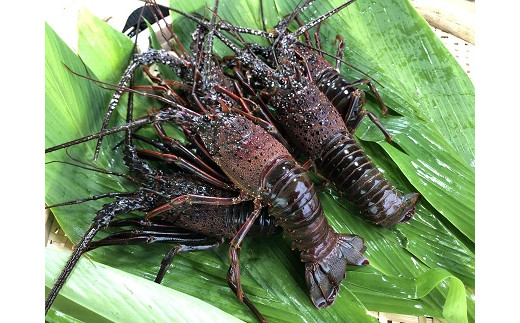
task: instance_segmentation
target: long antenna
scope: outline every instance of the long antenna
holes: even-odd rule
[[[263,37],[274,40],[280,35],[259,30],[224,23],[224,24],[219,25],[219,29],[231,32],[233,36],[237,37],[236,33],[244,33]],[[311,20],[312,26],[307,29],[307,25],[301,26],[305,29],[301,28],[293,33],[296,36],[306,31],[339,11],[357,0],[352,0],[329,12],[319,17],[312,21]],[[198,24],[203,26],[209,28],[207,21],[194,15],[188,14],[176,9],[159,5],[175,12],[185,17],[194,21]],[[384,87],[381,83],[376,80],[367,73],[347,61],[340,59],[341,62],[350,67],[369,78],[382,87]],[[240,49],[228,40],[223,40],[220,33],[216,31],[216,36],[235,52],[240,53]],[[338,59],[337,57],[315,47],[302,43],[302,45],[332,58]],[[294,12],[301,12],[308,6],[304,4],[299,11]],[[307,5],[313,4],[310,1]]]
[[[348,66],[367,77],[374,81],[375,83],[384,88],[384,86],[379,82],[367,73],[345,60],[326,52],[326,51],[320,49],[312,46],[310,46],[304,43],[301,43],[301,45],[308,48],[316,51],[324,55],[335,59],[339,59],[340,62]]]
[[[45,153],[51,152],[95,139],[101,138],[108,135],[127,130],[132,128],[139,127],[157,122],[176,120],[180,123],[189,122],[192,117],[201,117],[198,113],[184,108],[184,110],[169,109],[160,111],[158,113],[147,116],[129,123],[124,124],[116,127],[93,134],[62,144],[46,149]]]
[[[349,5],[356,1],[357,0],[351,0],[347,2],[332,10],[321,16],[301,27],[296,30],[293,34],[297,36],[298,36],[309,30],[311,28],[325,20],[343,9]]]
[[[299,13],[300,13],[312,4],[315,0],[306,0],[306,2],[299,8],[298,8],[292,12],[289,16],[285,18],[281,21],[280,22],[276,28],[278,35],[274,42],[273,41],[272,47],[275,47],[287,29],[291,21],[293,21]]]
[[[203,51],[204,59],[203,67],[203,71],[204,81],[203,79],[204,86],[204,90],[209,89],[208,79],[208,75],[210,75],[212,58],[213,46],[213,41],[215,28],[215,24],[217,12],[218,8],[219,0],[215,0],[214,8],[213,9],[213,13],[210,20],[206,43],[205,47]]]

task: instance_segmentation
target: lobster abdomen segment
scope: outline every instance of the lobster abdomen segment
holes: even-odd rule
[[[371,161],[354,139],[351,134],[345,133],[336,137],[327,145],[321,158],[316,160],[317,166],[323,174],[332,181],[339,191],[344,192],[347,199],[360,208],[361,212],[365,219],[380,225],[388,227],[400,222],[406,222],[413,216],[415,209],[415,204],[419,196],[417,193],[403,194],[397,190],[385,179],[383,175]]]
[[[329,225],[324,215],[314,184],[304,169],[293,161],[287,160],[280,160],[272,167],[266,178],[266,187],[269,192],[268,196],[269,210],[270,215],[274,217],[287,235],[293,242],[293,246],[301,251],[301,261],[319,261],[333,250],[336,243],[336,236]]]

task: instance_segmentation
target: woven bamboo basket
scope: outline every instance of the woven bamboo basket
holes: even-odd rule
[[[473,21],[474,13],[474,1],[466,0],[439,0],[435,1],[423,0],[411,0],[412,4],[428,23],[437,36],[454,57],[470,78],[474,77],[471,71],[473,54],[475,49],[474,41],[475,37]],[[73,244],[68,238],[61,228],[50,210],[45,210],[45,246],[65,250],[72,250]],[[415,316],[369,311],[368,314],[376,318],[382,323],[439,323],[443,321],[435,318],[424,316]],[[114,20],[111,16],[104,19],[111,24],[117,29],[121,30],[120,24],[125,22],[121,20]]]

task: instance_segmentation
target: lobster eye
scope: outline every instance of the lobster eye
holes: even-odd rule
[[[203,121],[206,122],[210,122],[211,120],[211,119],[208,115],[204,115],[202,118]]]

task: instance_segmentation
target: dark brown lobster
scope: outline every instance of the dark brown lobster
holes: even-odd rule
[[[76,247],[72,255],[52,289],[46,301],[46,313],[52,304],[55,298],[82,254],[90,250],[103,246],[133,244],[148,244],[157,242],[173,244],[173,248],[165,256],[155,282],[160,283],[175,254],[217,247],[223,240],[232,238],[237,232],[253,209],[253,203],[247,202],[226,206],[194,205],[190,207],[162,213],[160,217],[152,219],[145,219],[141,217],[128,218],[123,220],[114,220],[117,216],[134,211],[150,212],[173,199],[181,199],[187,196],[212,196],[222,199],[231,199],[238,194],[232,191],[228,191],[210,184],[193,175],[177,169],[170,169],[166,172],[154,168],[138,157],[138,152],[133,146],[125,144],[125,162],[133,176],[123,175],[138,186],[138,190],[131,192],[108,193],[80,200],[52,205],[46,208],[53,208],[64,205],[74,204],[107,197],[116,197],[115,201],[106,204],[97,213],[92,224]],[[267,209],[263,208],[253,226],[249,235],[259,237],[269,236],[277,232],[275,220],[267,215]],[[92,241],[99,230],[108,227],[127,227],[128,225],[134,228],[118,231],[98,241]]]
[[[228,276],[229,284],[239,298],[247,303],[247,299],[241,289],[238,256],[238,249],[243,239],[250,231],[260,215],[263,206],[267,206],[269,213],[284,230],[286,234],[293,242],[293,246],[301,251],[301,258],[305,263],[305,276],[313,303],[319,308],[331,305],[337,294],[340,282],[344,277],[347,264],[365,265],[369,262],[362,254],[366,248],[363,244],[363,239],[356,235],[337,234],[330,228],[324,215],[313,183],[305,170],[293,158],[283,145],[271,136],[261,127],[239,114],[231,113],[208,114],[196,117],[175,111],[170,118],[163,116],[163,120],[188,121],[200,137],[213,159],[241,192],[239,196],[229,197],[189,194],[178,196],[148,212],[146,220],[178,210],[184,210],[195,205],[216,206],[230,206],[252,200],[254,207],[230,243],[230,258],[231,264]],[[117,214],[128,211],[128,203],[122,206],[111,204],[98,213],[94,223],[78,246],[77,250],[86,250],[95,233],[108,225]],[[81,253],[76,251],[66,268],[71,268],[78,260]],[[57,283],[60,287],[70,272],[69,270],[63,273]],[[264,319],[251,304],[252,310],[259,319]],[[52,295],[57,295],[58,288]],[[49,303],[53,303],[50,296]]]
[[[293,33],[286,33],[288,23],[313,1],[308,1],[279,24],[275,30],[276,39],[271,48],[272,56],[276,59],[269,62],[272,66],[257,58],[248,48],[241,49],[219,32],[215,31],[216,35],[237,54],[236,59],[246,66],[254,77],[255,85],[260,84],[261,89],[267,93],[268,102],[277,110],[277,123],[284,132],[284,137],[300,152],[311,158],[314,162],[318,171],[325,177],[330,180],[339,191],[345,193],[346,198],[360,208],[363,215],[367,220],[386,227],[409,220],[414,214],[416,201],[419,197],[418,193],[403,194],[395,189],[369,159],[354,139],[342,116],[325,95],[316,85],[311,73],[325,67],[319,62],[313,64],[313,69],[309,68],[309,62],[305,61],[306,56],[300,53],[305,50],[297,40],[298,36],[356,0],[352,0],[303,26]],[[362,102],[357,99],[350,103],[349,109],[359,108],[356,102]],[[242,32],[244,28],[234,30],[233,26],[227,25],[227,29]],[[306,64],[300,63],[303,58]]]
[[[339,289],[339,282],[345,277],[346,264],[365,265],[369,261],[361,254],[365,249],[362,238],[354,235],[341,235],[334,233],[328,224],[312,182],[305,169],[298,164],[283,145],[271,136],[261,127],[239,114],[223,113],[215,115],[206,115],[193,122],[195,129],[214,160],[240,190],[244,195],[244,199],[253,199],[256,208],[246,223],[231,242],[230,253],[231,264],[229,281],[236,286],[238,298],[242,298],[243,293],[240,287],[237,250],[263,205],[268,206],[268,212],[284,230],[285,234],[293,241],[293,246],[301,251],[301,260],[306,263],[306,279],[310,292],[311,299],[317,308],[331,305]]]

